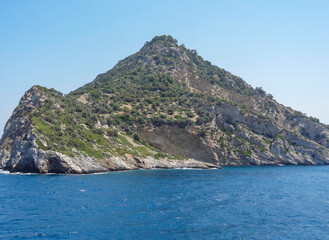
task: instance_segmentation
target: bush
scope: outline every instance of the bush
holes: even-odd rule
[[[133,139],[136,141],[140,142],[141,140],[140,136],[138,135],[140,134],[134,133],[133,135]]]
[[[206,136],[206,130],[205,129],[201,129],[198,134],[199,136],[204,137]]]
[[[103,134],[103,130],[101,129],[93,129],[93,133],[95,134],[102,135]]]
[[[191,118],[195,117],[195,114],[191,112],[187,112],[186,116],[187,114],[187,117]]]
[[[115,129],[110,129],[108,130],[107,131],[107,135],[110,137],[118,137],[118,131]]]
[[[163,153],[156,153],[154,156],[154,158],[158,159],[161,158],[166,158],[167,156],[167,154]]]

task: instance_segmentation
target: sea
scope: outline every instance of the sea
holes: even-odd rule
[[[329,239],[329,166],[254,166],[250,167],[225,167],[218,170],[140,170],[87,175],[63,175],[11,174],[1,171],[0,178],[0,239],[199,239],[306,239]]]

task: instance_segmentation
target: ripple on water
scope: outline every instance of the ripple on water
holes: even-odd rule
[[[327,184],[329,180],[328,167],[237,167],[218,170],[152,170],[121,172],[91,175],[41,175],[11,174],[0,170],[0,239],[20,238],[25,239],[150,239],[326,239],[329,228],[329,191]]]

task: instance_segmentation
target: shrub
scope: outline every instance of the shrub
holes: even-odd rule
[[[133,135],[133,139],[136,141],[140,142],[141,140],[140,136],[138,135],[140,134],[134,133]]]
[[[118,137],[118,131],[115,129],[110,129],[108,130],[107,131],[107,135],[110,137]]]
[[[103,134],[103,130],[101,129],[93,129],[93,133],[97,134],[98,135],[102,135]]]
[[[167,154],[163,153],[159,153],[161,152],[157,153],[154,155],[154,158],[159,159],[159,158],[163,158],[167,157]]]
[[[186,116],[187,114],[187,117],[191,118],[195,117],[195,114],[191,112],[187,112]]]

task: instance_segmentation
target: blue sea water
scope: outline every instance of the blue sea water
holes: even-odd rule
[[[287,166],[283,167],[228,167],[221,170],[149,170],[118,172],[94,175],[40,175],[0,174],[0,239],[299,239],[329,239],[329,166]]]

